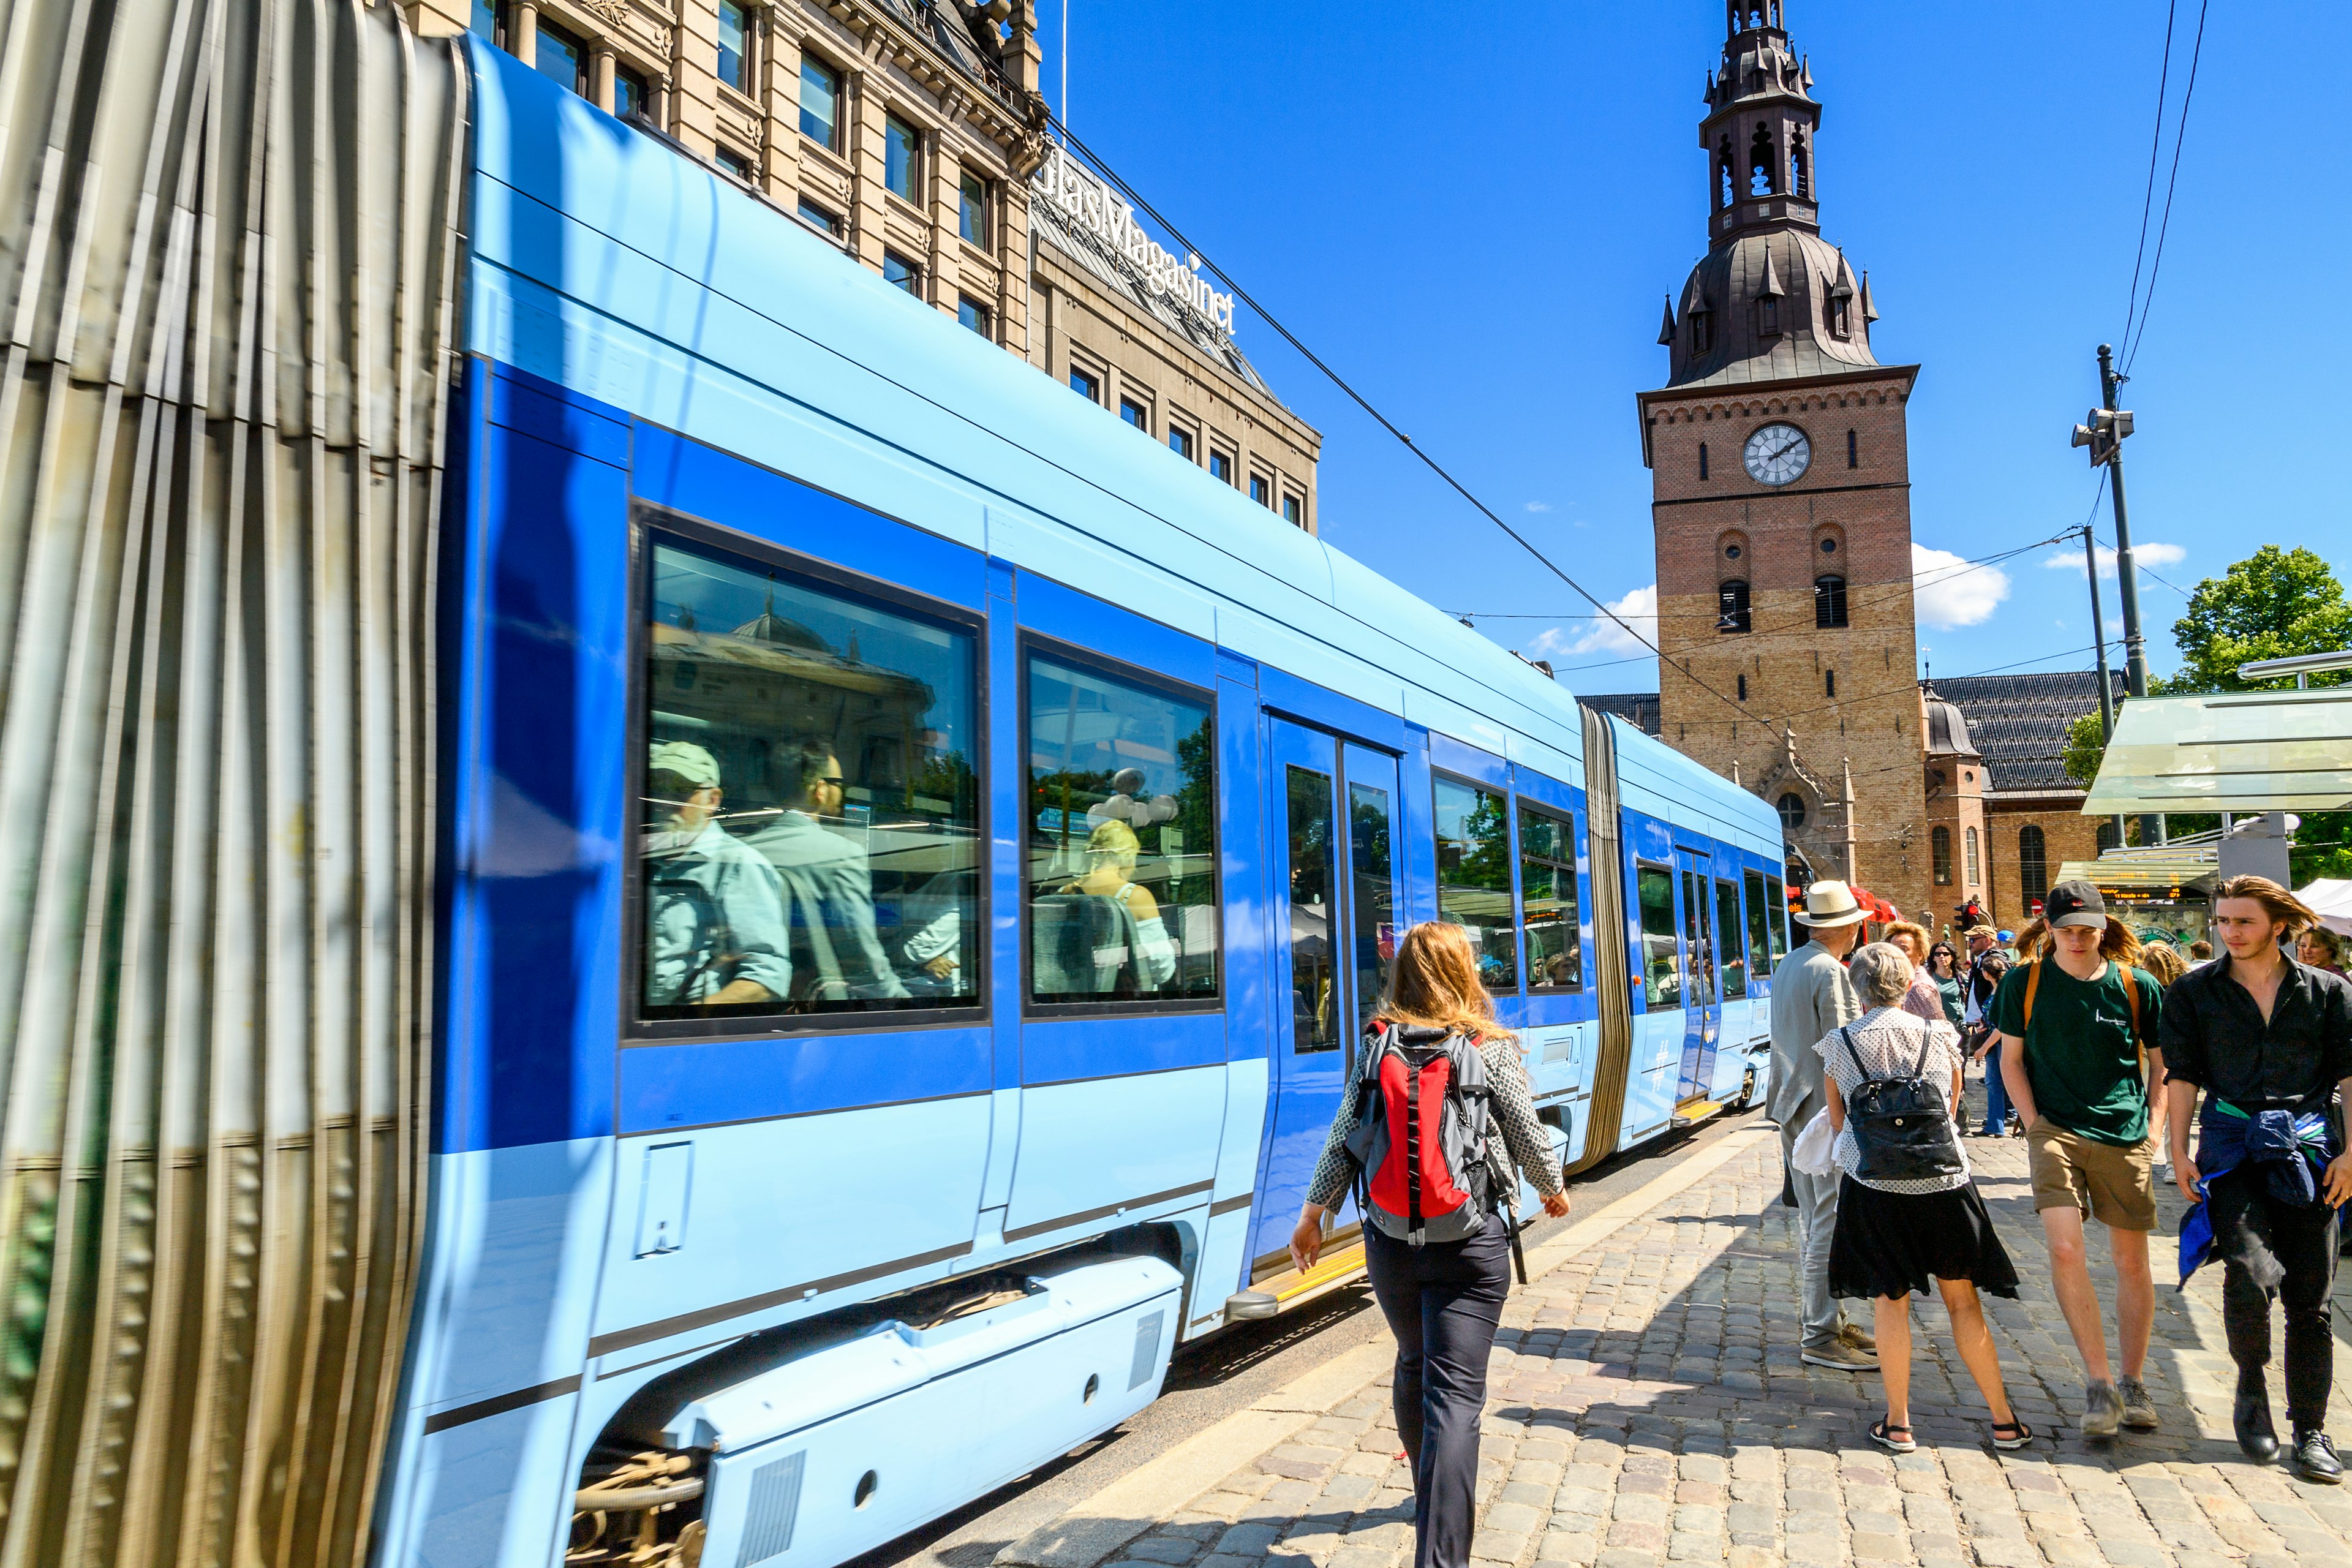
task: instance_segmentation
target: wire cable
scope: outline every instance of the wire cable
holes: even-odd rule
[[[2196,85],[2209,0],[2200,0],[2198,27],[2189,74],[2174,137],[2173,157],[2155,253],[2150,265],[2147,290],[2140,308],[2137,335],[2132,338],[2125,354],[2121,368],[2127,375],[2136,360],[2139,345],[2144,341],[2165,249],[2189,114]]]
[[[2169,58],[2172,47],[2178,0],[2168,0],[2158,96],[2153,124],[2150,157],[2137,246],[2127,302],[2126,319],[2121,341],[2131,342],[2133,322],[2137,313],[2140,282],[2153,207],[2153,195],[2158,165],[2168,93]]]

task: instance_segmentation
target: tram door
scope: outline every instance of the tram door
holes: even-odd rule
[[[1675,1097],[1677,1105],[1705,1094],[1713,1081],[1715,1059],[1721,1031],[1722,1009],[1717,984],[1716,913],[1709,852],[1676,847],[1675,858],[1682,919],[1682,935],[1690,982],[1685,998],[1685,1036]]]
[[[1271,721],[1269,844],[1274,871],[1271,915],[1278,941],[1271,976],[1276,1016],[1270,1060],[1273,1113],[1252,1247],[1254,1281],[1288,1271],[1287,1242],[1351,1068],[1358,1037],[1385,985],[1397,934],[1400,863],[1394,832],[1399,768],[1395,757],[1280,720]],[[1351,1197],[1332,1215],[1330,1257],[1346,1250],[1359,1225]]]

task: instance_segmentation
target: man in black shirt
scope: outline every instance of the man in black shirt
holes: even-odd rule
[[[2242,1449],[2263,1461],[2277,1454],[2266,1379],[2273,1296],[2284,1302],[2286,1324],[2284,1365],[2295,1467],[2306,1480],[2335,1484],[2343,1470],[2323,1429],[2334,1368],[2330,1300],[2336,1257],[2336,1207],[2352,1198],[2352,1168],[2337,1093],[2352,1107],[2352,982],[2294,961],[2282,946],[2316,916],[2289,891],[2268,879],[2241,875],[2216,889],[2213,924],[2228,952],[2176,981],[2166,997],[2159,1037],[2169,1080],[2169,1138],[2177,1184],[2194,1204],[2201,1173],[2189,1153],[2189,1129],[2201,1092],[2205,1102],[2198,1159],[2216,1170],[2204,1193],[2217,1254],[2224,1261],[2223,1319],[2229,1347],[2240,1372],[2234,1422]]]

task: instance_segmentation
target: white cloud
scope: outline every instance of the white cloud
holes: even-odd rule
[[[1612,658],[1637,658],[1648,655],[1651,649],[1615,621],[1597,617],[1570,627],[1548,628],[1531,640],[1527,650],[1532,658],[1598,655]],[[1608,606],[1633,630],[1654,644],[1657,634],[1657,591],[1654,584],[1633,590]]]
[[[1912,545],[1916,616],[1921,623],[1936,629],[1953,629],[1979,624],[1989,619],[2011,589],[2009,576],[1993,566],[1969,564],[1957,554],[1916,543]]]
[[[1548,512],[1553,510],[1551,504],[1548,502],[1537,500],[1525,503],[1525,510],[1530,513],[1539,513]]]
[[[2177,564],[2185,559],[2186,549],[2172,542],[2152,542],[2134,545],[2136,565],[2157,567]],[[2041,564],[2048,570],[2076,572],[2084,570],[2083,556],[2079,551],[2069,549],[2045,557]],[[2096,549],[2100,576],[2105,580],[2114,580],[2117,577],[2116,551],[2099,545]]]

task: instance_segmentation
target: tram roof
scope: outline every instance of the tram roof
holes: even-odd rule
[[[477,40],[469,346],[693,438],[730,451],[1511,761],[1580,784],[1581,723],[1572,691],[1340,551],[1287,524],[1103,409],[856,263],[795,219]],[[1769,814],[1747,793],[1629,729],[1619,746],[1688,790],[1704,786],[1727,826]]]

